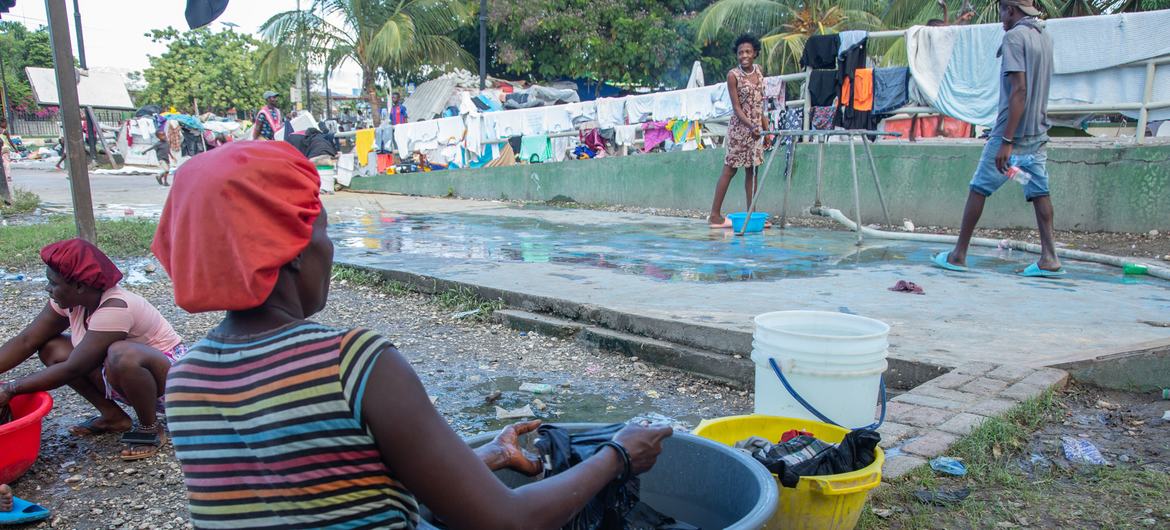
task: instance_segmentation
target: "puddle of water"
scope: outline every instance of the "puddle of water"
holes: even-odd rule
[[[803,228],[737,236],[726,230],[702,230],[687,224],[621,223],[606,226],[569,224],[528,217],[467,214],[463,213],[408,216],[371,215],[332,224],[330,230],[341,251],[422,256],[457,261],[555,263],[607,269],[667,281],[700,282],[754,281],[826,275],[836,270],[863,268],[894,271],[908,262],[924,264],[945,246],[901,241],[870,240],[858,248],[853,233]],[[980,271],[1015,275],[1035,258],[1030,254],[1007,250],[994,250],[969,257],[970,265]],[[1142,277],[1124,277],[1118,269],[1086,263],[1067,261],[1066,266],[1076,279],[1114,283],[1132,283],[1165,287],[1164,282]],[[1076,285],[1044,280],[1020,280],[1040,288],[1072,291]],[[933,270],[923,274],[940,275],[945,273]]]
[[[487,377],[473,376],[478,382],[467,384],[468,379],[450,380],[427,385],[440,402],[438,406],[451,412],[451,422],[461,431],[469,433],[494,432],[521,419],[496,419],[496,407],[511,410],[533,404],[535,398],[541,401],[548,407],[542,411],[533,406],[534,418],[557,423],[620,423],[639,417],[647,417],[679,424],[687,427],[697,425],[703,417],[688,414],[663,416],[658,412],[667,404],[636,393],[612,389],[595,388],[578,380],[575,385],[568,379],[559,379],[548,373],[539,373],[536,378],[523,378],[506,375]],[[550,384],[553,392],[537,394],[518,390],[522,383],[535,381]],[[488,404],[484,398],[494,392],[500,392],[500,399]]]

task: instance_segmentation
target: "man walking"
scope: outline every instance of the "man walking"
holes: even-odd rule
[[[1025,199],[1033,204],[1042,246],[1041,258],[1020,273],[1025,276],[1050,277],[1066,274],[1055,252],[1053,221],[1054,213],[1049,194],[1045,146],[1049,139],[1046,133],[1050,126],[1046,113],[1050,82],[1053,71],[1053,41],[1045,31],[1032,0],[998,0],[999,14],[1006,32],[999,53],[1002,59],[998,116],[971,182],[958,241],[953,249],[934,256],[932,261],[936,266],[953,271],[967,271],[966,258],[972,234],[982,214],[986,198],[1013,177],[1023,183]]]

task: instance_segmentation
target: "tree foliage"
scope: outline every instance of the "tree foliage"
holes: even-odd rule
[[[288,69],[288,64],[305,56],[330,71],[347,63],[353,63],[362,70],[363,87],[377,122],[381,105],[377,87],[378,75],[389,76],[417,70],[420,66],[428,65],[441,69],[448,66],[472,68],[473,58],[450,36],[470,20],[462,0],[314,0],[308,10],[277,13],[262,25],[261,32],[273,48],[264,55],[263,64],[265,75]]]
[[[638,0],[496,0],[491,3],[488,16],[494,44],[495,61],[507,73],[538,79],[587,78],[598,81],[642,85],[677,85],[686,81],[692,61],[699,57],[699,49],[688,36],[692,31],[684,17],[688,9],[706,2]]]
[[[206,28],[182,32],[169,27],[161,30],[154,30],[146,35],[156,42],[166,43],[169,49],[159,57],[150,57],[151,66],[142,73],[147,85],[140,98],[143,103],[155,103],[164,107],[173,106],[185,111],[193,111],[197,99],[199,111],[223,111],[234,107],[240,110],[260,108],[264,103],[262,97],[263,91],[272,90],[285,95],[293,82],[291,74],[262,85],[257,72],[268,46],[248,35],[229,31],[213,32]]]
[[[29,110],[36,106],[27,76],[25,72],[25,67],[53,67],[52,49],[47,28],[43,27],[31,31],[21,23],[0,20],[0,54],[4,62],[4,75],[6,79],[10,104],[17,110]]]

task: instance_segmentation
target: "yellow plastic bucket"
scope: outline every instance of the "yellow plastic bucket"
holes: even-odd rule
[[[854,528],[867,501],[868,491],[880,485],[884,454],[878,447],[872,464],[858,471],[834,475],[802,477],[795,488],[780,487],[778,509],[766,528],[790,530],[848,530]],[[802,419],[757,415],[744,415],[705,420],[694,430],[693,434],[730,446],[754,435],[778,441],[784,432],[795,429],[806,431],[824,441],[838,444],[850,430],[820,422]]]

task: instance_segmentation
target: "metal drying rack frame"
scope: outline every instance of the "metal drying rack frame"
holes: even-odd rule
[[[847,136],[849,140],[854,197],[856,228],[858,245],[862,245],[862,230],[859,183],[856,155],[856,144],[858,136],[875,136],[900,137],[902,133],[865,130],[770,130],[763,134],[786,137],[816,137],[818,145],[816,179],[816,195],[814,209],[822,206],[824,147],[829,136]],[[761,175],[757,175],[758,180],[741,229],[737,235],[744,235],[772,162],[782,146],[774,145]],[[780,219],[780,225],[783,230],[791,187],[796,141],[788,143],[789,154],[785,174],[786,179]],[[876,164],[869,142],[862,140],[880,202],[887,225],[892,225],[882,190]]]

